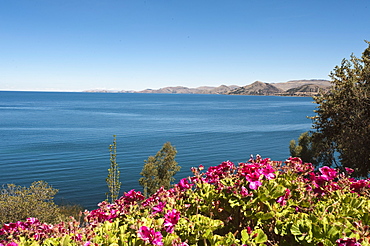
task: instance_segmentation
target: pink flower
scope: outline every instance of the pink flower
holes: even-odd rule
[[[325,179],[327,181],[332,180],[337,177],[337,172],[336,170],[326,166],[325,166],[321,168],[319,168],[319,170],[322,174],[321,177]]]
[[[164,207],[165,207],[166,203],[164,202],[159,202],[158,205],[153,207],[152,210],[153,210],[152,214],[160,213],[162,212]]]
[[[357,181],[353,181],[350,185],[350,188],[357,192],[360,192],[362,188],[369,187],[370,185],[368,180],[355,180]]]
[[[179,186],[180,190],[180,191],[187,190],[191,188],[192,184],[189,184],[189,183],[187,178],[182,178],[184,179],[181,179],[177,185],[178,188]]]
[[[82,245],[85,246],[98,246],[98,244],[97,243],[93,243],[89,241],[86,242]]]
[[[230,161],[227,161],[223,162],[217,166],[213,166],[209,167],[206,173],[205,172],[206,177],[206,181],[210,184],[218,184],[219,180],[225,177],[226,177],[234,171],[235,169],[234,163]]]
[[[357,242],[358,241],[354,238],[344,238],[336,240],[337,245],[340,246],[361,246],[361,244]]]
[[[135,191],[133,188],[132,190],[131,190],[123,195],[124,203],[125,204],[133,204],[135,202],[144,200],[145,198],[141,193],[140,191],[136,192]]]
[[[249,180],[249,188],[253,190],[259,189],[257,188],[262,185],[261,180],[260,182],[261,177],[261,175],[260,173],[256,171],[256,172],[249,174],[248,173],[245,177],[248,182]]]
[[[258,164],[250,164],[240,163],[240,171],[243,176],[245,176],[249,174],[251,174],[255,172],[260,172],[260,165]]]
[[[29,218],[27,218],[26,222],[30,225],[39,225],[39,220],[37,218],[31,217]]]
[[[173,211],[168,212],[165,216],[165,220],[164,225],[166,232],[171,233],[175,232],[174,231],[174,227],[178,222],[178,221],[180,218],[180,212],[175,209],[171,210]]]
[[[280,203],[280,205],[284,206],[286,205],[286,201],[289,197],[291,193],[290,189],[286,189],[286,191],[284,195],[285,196],[282,196],[277,199],[277,203]]]
[[[243,186],[241,188],[240,194],[244,197],[248,196],[249,194],[247,189]]]
[[[174,239],[172,242],[172,246],[189,246],[186,242],[182,242],[180,238],[176,238],[178,239]]]
[[[156,232],[154,229],[146,227],[147,226],[143,226],[139,228],[138,234],[139,238],[143,240],[145,243],[150,244],[161,246],[163,245],[162,239],[162,235],[160,232]]]
[[[351,168],[347,168],[347,166],[345,169],[348,174],[352,174],[354,171],[355,170]]]
[[[262,169],[262,173],[266,178],[266,179],[270,180],[275,178],[275,173],[274,175],[275,170],[269,165],[266,166],[266,167]]]
[[[323,167],[318,169],[320,170],[321,175],[316,174],[312,172],[310,174],[309,172],[310,179],[314,182],[312,182],[313,184],[316,188],[315,192],[318,193],[322,192],[319,190],[329,181],[330,181],[334,180],[337,176],[337,172],[336,170],[326,166]]]
[[[290,157],[286,162],[286,163],[297,162],[298,164],[302,164],[303,163],[301,159],[298,157]]]

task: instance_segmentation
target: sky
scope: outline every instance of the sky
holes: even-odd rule
[[[243,86],[258,81],[272,83],[303,79],[329,79],[328,75],[336,65],[340,65],[343,58],[349,58],[352,53],[359,57],[367,46],[364,40],[370,40],[370,0],[364,0],[144,0],[0,0],[0,90],[23,91],[80,91],[92,89],[123,90],[143,90],[148,88],[155,89],[171,86],[184,86],[192,88],[202,86],[236,85]]]

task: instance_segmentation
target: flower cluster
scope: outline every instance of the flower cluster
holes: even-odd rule
[[[127,213],[132,205],[141,201],[145,199],[141,192],[137,192],[132,190],[126,193],[112,204],[110,204],[105,200],[97,205],[101,208],[86,213],[86,219],[91,223],[102,222],[107,221],[111,221],[116,218]]]
[[[212,245],[280,245],[330,245],[347,246],[370,245],[370,220],[367,213],[370,209],[370,179],[357,180],[350,177],[351,169],[341,171],[328,167],[321,167],[315,170],[311,163],[304,163],[298,158],[290,158],[283,163],[257,156],[237,165],[230,161],[223,162],[219,165],[210,167],[205,171],[203,165],[192,169],[194,176],[182,179],[169,190],[162,188],[146,199],[140,192],[131,190],[111,204],[105,201],[100,203],[98,209],[85,212],[84,223],[73,220],[53,225],[42,223],[34,217],[22,222],[4,224],[0,230],[0,246],[31,245],[55,245],[59,244],[92,246],[101,245],[139,245],[182,246],[203,244]],[[329,230],[322,229],[333,227]]]
[[[361,246],[361,242],[360,244],[355,238],[344,238],[336,240],[337,245],[340,246]]]
[[[236,168],[233,162],[229,161],[226,161],[217,166],[213,166],[209,167],[207,172],[205,174],[206,178],[204,180],[209,183],[212,184],[219,184],[219,181],[234,172]]]
[[[159,246],[163,245],[162,239],[162,235],[160,232],[156,232],[154,229],[146,227],[147,226],[143,226],[139,228],[138,234],[139,238],[143,240],[145,243]]]
[[[175,209],[171,210],[173,211],[170,211],[164,216],[165,220],[164,225],[166,232],[171,233],[175,232],[174,231],[174,227],[178,222],[180,218],[180,212]]]
[[[269,159],[265,159],[262,163],[251,163],[253,164],[245,163],[240,163],[240,168],[239,168],[241,175],[245,177],[245,178],[249,183],[249,188],[253,190],[255,190],[262,185],[261,181],[264,177],[269,180],[275,178],[275,174],[273,174],[277,171],[268,164]]]

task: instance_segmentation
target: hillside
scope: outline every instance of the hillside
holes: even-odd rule
[[[237,88],[226,93],[229,95],[274,95],[279,93],[283,93],[284,91],[278,88],[271,84],[258,81],[257,81],[253,83],[252,84]]]
[[[153,89],[148,89],[141,91],[136,92],[138,93],[161,93],[182,94],[226,94],[227,92],[236,88],[238,88],[238,86],[234,85],[229,86],[223,85],[216,87],[203,86],[195,88],[190,88],[181,86],[171,87],[166,87],[155,90]]]
[[[276,83],[269,83],[258,81],[248,85],[243,86],[229,85],[231,86],[222,85],[218,87],[211,87],[205,86],[194,88],[190,88],[181,86],[171,87],[166,87],[155,90],[151,89],[142,90],[135,93],[160,93],[183,94],[216,94],[239,95],[266,95],[289,96],[312,96],[317,94],[321,90],[327,90],[331,86],[330,81],[326,80],[319,80],[313,79],[311,80],[294,80],[286,82]]]
[[[330,88],[328,86],[324,86],[319,84],[307,84],[294,88],[289,89],[285,92],[290,95],[295,95],[297,96],[302,95],[315,95],[319,93],[321,91],[326,91]]]
[[[87,90],[84,92],[103,92],[107,93],[112,92],[117,93],[150,93],[173,94],[216,94],[239,95],[265,95],[288,96],[314,96],[321,90],[327,91],[331,85],[330,81],[326,80],[312,79],[310,80],[292,80],[287,82],[273,83],[269,83],[257,81],[251,84],[243,86],[231,85],[223,85],[216,87],[206,86],[202,86],[195,88],[190,88],[182,86],[168,87],[157,89],[148,89],[140,91],[125,91],[95,90]]]
[[[318,85],[324,87],[330,87],[331,85],[330,81],[326,80],[313,79],[311,80],[292,80],[287,82],[275,83],[270,83],[273,85],[278,88],[284,90],[282,91],[286,91],[290,89],[300,87],[307,84],[311,84]]]

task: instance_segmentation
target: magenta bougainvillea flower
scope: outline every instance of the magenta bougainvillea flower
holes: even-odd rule
[[[269,165],[268,165],[262,169],[262,173],[266,178],[266,179],[270,180],[275,178],[275,170]]]
[[[191,188],[193,184],[191,184],[189,183],[187,178],[182,178],[184,179],[181,179],[177,185],[178,188],[179,186],[180,191],[182,191],[187,190]]]
[[[235,166],[233,162],[229,161],[224,161],[226,162],[223,162],[217,166],[213,166],[209,167],[206,173],[205,172],[206,177],[206,181],[211,184],[218,184],[219,180],[227,176],[235,170]]]
[[[172,209],[174,210],[168,212],[165,216],[164,226],[166,231],[169,233],[173,233],[174,231],[174,227],[178,222],[180,218],[180,212],[175,209]]]
[[[370,183],[369,180],[352,180],[354,181],[350,184],[350,188],[355,191],[358,192],[362,191],[360,190],[364,188],[368,188],[370,187]]]
[[[354,169],[345,167],[345,169],[348,174],[352,174],[354,171]]]
[[[128,192],[124,194],[122,198],[124,199],[126,205],[127,204],[133,204],[135,202],[144,200],[145,198],[140,191],[137,192],[133,189]]]
[[[284,196],[279,197],[277,200],[277,202],[281,204],[283,206],[287,205],[286,204],[286,200],[287,201],[291,193],[290,189],[286,189]]]
[[[336,242],[338,246],[361,246],[361,244],[354,238],[341,238],[343,239],[338,239]]]
[[[249,194],[248,189],[243,186],[242,185],[240,192],[240,194],[244,197],[248,196]]]
[[[18,246],[18,244],[14,242],[12,242],[5,244],[5,245],[1,243],[0,242],[0,246]]]
[[[261,173],[256,171],[256,172],[249,174],[248,173],[245,177],[248,182],[249,182],[249,188],[253,190],[255,190],[262,185],[262,182],[260,181],[262,177]]]
[[[325,166],[320,168],[319,167],[319,171],[320,171],[322,175],[320,176],[325,179],[324,180],[328,181],[332,180],[337,177],[337,172],[336,170],[331,168],[327,166]]]
[[[156,232],[154,229],[146,227],[147,226],[143,226],[139,228],[138,234],[139,238],[143,240],[145,243],[159,246],[163,245],[162,239],[162,235],[160,232]]]
[[[159,202],[158,205],[152,207],[152,214],[161,213],[163,210],[166,204],[165,202]]]

